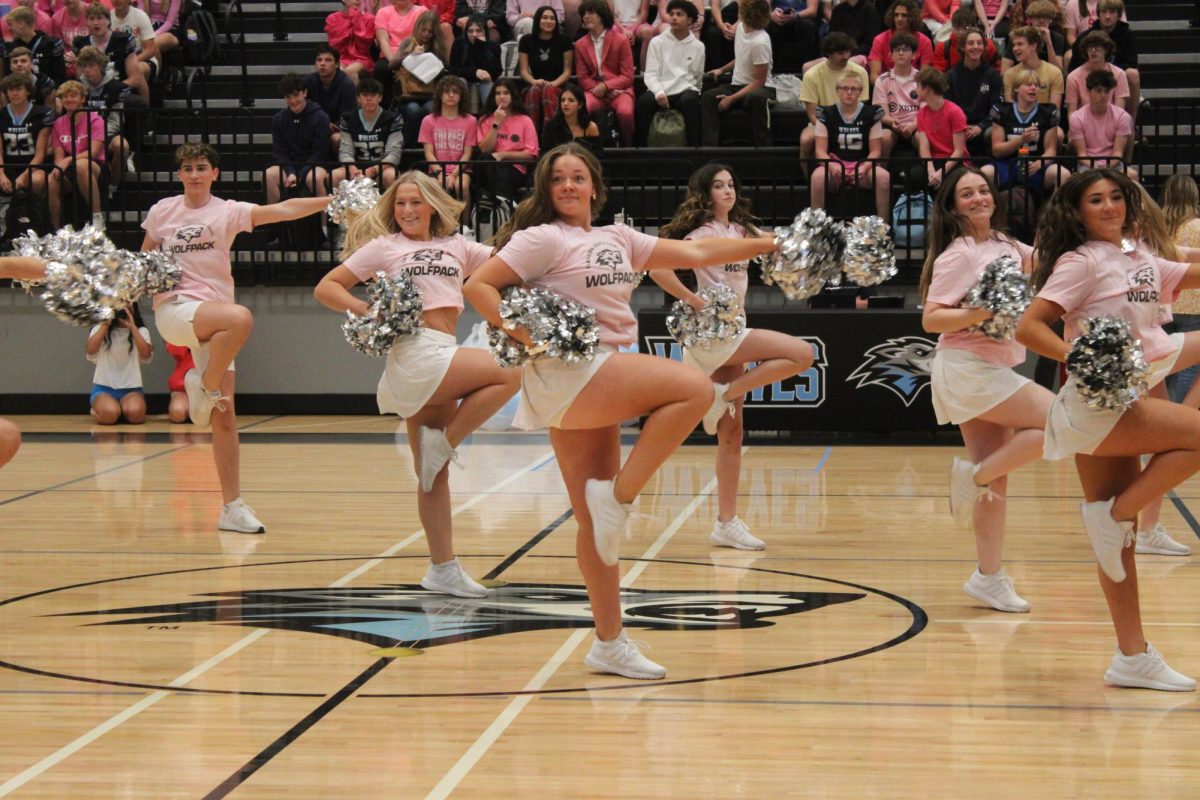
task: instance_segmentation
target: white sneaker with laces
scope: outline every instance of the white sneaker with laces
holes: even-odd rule
[[[451,448],[443,430],[421,426],[419,430],[419,443],[418,474],[422,491],[427,492],[431,491],[438,474],[444,469],[451,460],[458,465],[458,455],[456,450]]]
[[[1135,546],[1135,552],[1139,554],[1151,554],[1173,556],[1183,556],[1190,555],[1192,549],[1187,545],[1173,540],[1167,532],[1164,525],[1160,522],[1155,524],[1149,532],[1138,531]]]
[[[133,154],[131,152],[127,157],[125,163],[125,171],[127,175],[132,176],[137,174],[137,169]]]
[[[606,642],[595,639],[585,659],[585,664],[595,670],[634,679],[647,680],[656,680],[664,678],[667,673],[665,668],[647,658],[640,652],[639,645],[648,649],[648,645],[628,639],[624,630],[616,639]]]
[[[1091,541],[1097,560],[1105,574],[1114,581],[1119,583],[1125,580],[1126,574],[1121,558],[1123,549],[1131,545],[1134,537],[1132,521],[1118,522],[1111,515],[1114,498],[1105,501],[1087,502],[1081,503],[1081,512],[1085,528]]]
[[[265,533],[265,526],[256,516],[252,508],[245,503],[243,499],[239,497],[230,503],[224,505],[219,520],[218,529],[243,533]]]
[[[430,564],[425,575],[420,582],[421,587],[429,591],[466,598],[483,598],[488,596],[489,590],[474,580],[466,573],[458,559],[454,558],[442,564]]]
[[[949,503],[952,516],[960,524],[968,525],[972,523],[974,506],[982,499],[990,499],[994,496],[987,487],[976,484],[974,478],[978,465],[964,459],[954,458],[951,466]]]
[[[739,517],[735,516],[726,523],[716,519],[710,537],[710,541],[713,545],[746,550],[760,551],[765,549],[765,542],[752,535],[743,521]]]
[[[189,409],[189,416],[193,424],[202,427],[209,426],[213,404],[210,394],[204,389],[199,371],[194,368],[187,371],[184,380],[185,390],[188,397]]]
[[[999,611],[1015,613],[1029,613],[1031,605],[1016,593],[1012,579],[1001,569],[993,575],[985,575],[977,569],[963,587],[963,591],[971,597]]]
[[[1127,656],[1117,650],[1105,675],[1105,682],[1111,685],[1132,688],[1143,688],[1163,691],[1190,692],[1196,690],[1196,681],[1172,669],[1153,645],[1147,643],[1147,651],[1143,653]]]
[[[732,412],[733,404],[723,399],[723,395],[728,389],[728,384],[713,384],[714,397],[709,410],[703,417],[702,426],[705,433],[709,435],[715,435],[721,418],[726,414]]]
[[[622,504],[617,501],[613,493],[614,481],[605,481],[590,479],[585,482],[585,500],[592,523],[594,539],[597,551],[602,561],[609,566],[615,565],[619,562],[620,540],[625,532],[628,516],[633,504]]]

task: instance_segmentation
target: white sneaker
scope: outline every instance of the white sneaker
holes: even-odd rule
[[[468,598],[483,598],[488,596],[489,590],[474,580],[465,572],[457,558],[439,565],[430,564],[425,575],[420,582],[421,587],[428,591]]]
[[[265,533],[265,526],[255,515],[253,509],[246,504],[243,499],[239,497],[230,503],[224,505],[219,520],[218,529],[243,533]]]
[[[221,395],[219,391],[211,392],[204,389],[200,372],[194,368],[185,373],[184,382],[189,404],[189,416],[193,424],[202,427],[210,425],[211,414],[214,409],[224,411],[227,398]]]
[[[625,531],[627,520],[633,504],[620,504],[613,495],[614,482],[590,479],[585,482],[585,500],[592,523],[594,539],[597,551],[602,561],[609,566],[615,565],[619,562],[620,540]]]
[[[1015,591],[1012,579],[1002,569],[992,575],[984,575],[977,569],[963,587],[964,592],[971,597],[999,611],[1018,613],[1028,613],[1031,607],[1029,603],[1018,595]]]
[[[728,384],[713,384],[714,397],[710,408],[703,417],[702,424],[705,434],[715,435],[721,418],[732,411],[733,404],[723,399],[723,395],[728,389]]]
[[[974,478],[978,465],[964,459],[954,458],[951,466],[949,503],[952,516],[959,524],[972,525],[974,505],[982,499],[990,499],[994,496],[987,487],[976,484]]]
[[[744,550],[765,550],[765,542],[752,535],[743,521],[739,517],[735,516],[727,522],[715,521],[710,537],[710,541],[714,546],[729,547]]]
[[[665,668],[642,655],[639,648],[639,643],[628,639],[624,630],[620,634],[615,640],[607,642],[595,638],[585,660],[585,664],[597,671],[615,674],[634,679],[649,680],[663,679],[667,673]],[[641,642],[644,647],[649,647]]]
[[[95,230],[102,232],[106,231],[106,218],[104,213],[94,213],[92,216],[92,225]]]
[[[1125,580],[1126,574],[1121,558],[1123,549],[1131,545],[1134,537],[1132,521],[1118,522],[1110,515],[1115,500],[1111,498],[1106,501],[1087,502],[1081,503],[1081,512],[1085,528],[1091,541],[1097,560],[1105,574],[1114,581],[1119,583]]]
[[[125,163],[125,171],[126,175],[133,176],[137,174],[137,169],[133,154],[131,152],[127,157]]]
[[[1132,688],[1143,688],[1163,691],[1190,692],[1196,690],[1196,681],[1172,669],[1153,645],[1147,643],[1147,652],[1128,657],[1117,650],[1105,675],[1105,682],[1111,685]]]
[[[1139,554],[1151,554],[1173,556],[1183,556],[1190,555],[1191,550],[1188,545],[1177,542],[1170,537],[1162,523],[1158,523],[1148,532],[1138,531],[1136,539],[1135,552]]]
[[[418,474],[422,491],[430,492],[439,473],[453,460],[458,465],[458,456],[457,451],[450,447],[443,430],[421,426],[419,430],[419,443]]]

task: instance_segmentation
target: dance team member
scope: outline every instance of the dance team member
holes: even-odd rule
[[[586,148],[570,142],[550,150],[537,164],[532,192],[496,236],[497,251],[464,286],[464,294],[489,323],[501,325],[498,309],[501,289],[522,284],[550,289],[595,309],[601,344],[594,360],[570,364],[556,359],[538,359],[524,366],[521,404],[514,424],[525,429],[547,427],[578,524],[577,561],[586,584],[596,625],[596,638],[584,662],[594,669],[639,679],[662,679],[667,670],[646,658],[623,631],[620,597],[619,544],[632,503],[657,469],[682,442],[710,408],[727,406],[703,373],[690,366],[648,355],[616,352],[618,346],[635,344],[638,326],[629,302],[642,270],[700,267],[735,262],[775,250],[772,238],[716,239],[687,242],[653,238],[624,225],[592,227],[606,200],[600,165]],[[620,421],[645,416],[645,424],[623,467],[620,462]],[[528,331],[514,327],[510,334],[528,345]]]
[[[29,257],[17,257],[0,257],[0,278],[26,281],[43,279],[45,275],[45,263],[40,259]],[[15,455],[19,448],[21,440],[19,428],[8,419],[0,417],[0,468],[8,463]]]
[[[1025,348],[1014,341],[991,338],[976,328],[993,315],[986,309],[963,307],[964,297],[979,281],[987,264],[1000,257],[1011,257],[1028,273],[1032,265],[1032,249],[1002,231],[1004,216],[995,187],[982,171],[971,167],[954,170],[937,193],[927,240],[928,247],[920,284],[925,332],[940,334],[931,370],[933,403],[938,423],[959,425],[970,460],[954,458],[950,476],[950,509],[956,521],[973,521],[978,564],[962,591],[973,598],[1000,611],[1025,613],[1031,605],[1016,593],[1012,580],[1002,569],[1002,551],[1005,532],[1007,474],[1041,457],[1046,417],[1054,394],[1013,371],[1025,361]]]
[[[184,376],[191,420],[198,426],[213,425],[212,449],[224,502],[218,525],[220,529],[248,533],[265,533],[265,527],[240,496],[239,445],[233,397],[235,385],[234,358],[249,339],[254,320],[248,308],[235,304],[230,248],[237,235],[259,226],[302,218],[324,210],[330,198],[295,198],[267,206],[215,198],[210,191],[219,174],[220,154],[211,144],[196,142],[181,145],[174,154],[184,193],[155,203],[141,224],[145,232],[142,251],[160,249],[173,254],[182,274],[174,290],[154,297],[156,327],[165,341],[190,348],[197,366]]]
[[[743,406],[745,393],[803,372],[811,367],[814,359],[813,347],[800,338],[769,330],[748,328],[736,339],[707,348],[683,348],[683,362],[697,367],[710,376],[723,403],[715,404],[703,420],[705,433],[718,435],[716,465],[718,512],[709,540],[715,545],[746,550],[763,550],[766,543],[751,534],[745,523],[737,515],[737,508],[743,435]],[[662,238],[691,240],[742,239],[762,236],[735,172],[725,164],[709,164],[694,172],[689,181],[688,194],[672,220],[659,231]],[[748,259],[695,270],[698,291],[716,283],[728,286],[736,293],[744,309],[748,282]],[[653,270],[649,276],[667,292],[699,310],[705,301],[685,287],[672,269]],[[745,369],[748,362],[758,362],[752,370]]]
[[[1181,289],[1200,288],[1200,267],[1178,261],[1200,262],[1200,250],[1178,247],[1172,242],[1161,212],[1122,171],[1106,168],[1077,174],[1064,182],[1045,205],[1039,223],[1033,284],[1039,292],[1017,328],[1018,341],[1042,355],[1064,362],[1083,322],[1098,316],[1116,316],[1129,322],[1133,338],[1140,341],[1152,370],[1148,382],[1153,386],[1170,374],[1200,361],[1200,334],[1166,334],[1161,327],[1162,307]],[[1137,515],[1148,504],[1200,470],[1200,411],[1156,397],[1141,398],[1124,411],[1094,409],[1084,401],[1071,377],[1055,397],[1047,422],[1043,455],[1052,461],[1074,456],[1085,499],[1081,507],[1083,522],[1100,566],[1099,578],[1116,632],[1118,648],[1104,677],[1112,685],[1174,691],[1194,691],[1197,682],[1169,667],[1159,652],[1145,638],[1141,621],[1135,558],[1133,546]],[[1049,326],[1062,317],[1065,323],[1065,341]],[[1141,454],[1152,455],[1144,470],[1139,462]]]
[[[377,392],[380,414],[394,413],[404,418],[419,480],[418,509],[430,550],[431,563],[420,585],[428,590],[464,597],[486,597],[488,590],[465,573],[453,550],[448,462],[456,459],[455,447],[504,405],[520,387],[520,370],[500,368],[486,349],[458,348],[454,328],[463,308],[462,281],[491,256],[491,248],[468,239],[457,232],[464,203],[453,198],[434,177],[410,170],[399,177],[372,209],[358,217],[349,227],[343,263],[325,275],[313,294],[324,305],[336,311],[368,315],[369,305],[348,290],[382,271],[392,276],[406,271],[423,299],[422,323],[417,333],[400,338],[389,352]]]

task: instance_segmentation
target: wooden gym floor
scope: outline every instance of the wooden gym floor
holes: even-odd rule
[[[25,417],[23,450],[0,476],[0,795],[24,798],[730,797],[899,798],[1194,798],[1200,795],[1198,695],[1114,689],[1102,683],[1114,642],[1077,508],[1078,485],[1070,463],[1034,465],[1011,478],[1006,566],[1033,613],[1012,616],[982,608],[960,591],[974,564],[973,539],[945,511],[950,447],[749,446],[744,456],[740,514],[769,547],[759,554],[709,548],[707,537],[715,511],[712,446],[686,446],[669,461],[642,497],[633,537],[623,547],[627,627],[670,672],[666,681],[646,684],[592,673],[584,666],[590,619],[573,558],[575,526],[545,435],[479,434],[466,448],[466,470],[452,470],[457,551],[471,574],[498,587],[486,601],[431,596],[417,586],[426,566],[409,455],[393,418],[242,418],[243,493],[270,529],[264,537],[216,532],[219,498],[207,438],[157,420],[140,428],[99,429],[82,417]],[[1192,558],[1139,557],[1144,612],[1151,641],[1184,673],[1200,676],[1200,574]],[[1196,546],[1200,483],[1190,482],[1162,514],[1174,537]]]

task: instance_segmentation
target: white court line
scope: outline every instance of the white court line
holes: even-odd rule
[[[36,763],[0,786],[0,799],[10,794],[107,733],[174,693],[161,690],[157,690]],[[180,688],[270,633],[272,629],[259,629],[249,634],[206,661],[171,681],[168,686]],[[470,508],[514,481],[522,477],[552,457],[552,453],[542,453],[522,469],[472,497],[452,510],[452,517]],[[331,588],[339,587],[360,576],[387,558],[423,536],[421,529],[331,584]]]
[[[441,800],[449,796],[496,741],[536,695],[522,694],[515,697],[428,794],[425,800]],[[628,587],[645,569],[652,558],[658,554],[671,538],[715,488],[717,483],[715,475],[675,518],[645,552],[620,581],[621,588]],[[526,685],[522,691],[533,692],[540,690],[577,647],[594,630],[580,629],[573,632],[558,650]],[[742,454],[747,451],[749,447],[743,447]]]

